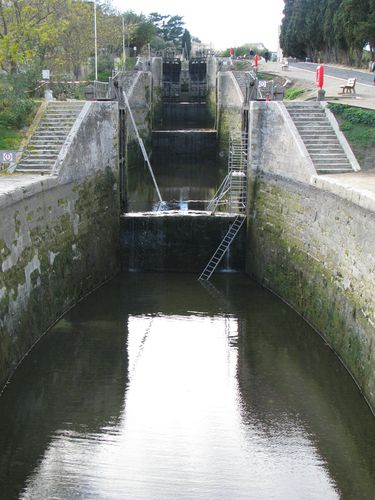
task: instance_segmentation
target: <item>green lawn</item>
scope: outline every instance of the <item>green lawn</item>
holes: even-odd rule
[[[0,123],[0,150],[17,150],[20,145],[23,135],[21,131],[16,129]]]
[[[344,134],[350,145],[362,169],[366,170],[375,169],[375,111],[341,104],[330,104],[329,107],[334,114],[339,124],[341,130]]]

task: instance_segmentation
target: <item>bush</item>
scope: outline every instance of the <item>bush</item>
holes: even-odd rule
[[[35,104],[31,97],[37,85],[38,74],[36,70],[32,69],[24,72],[12,75],[4,75],[0,76],[0,124],[18,129],[28,124],[35,108]]]
[[[301,96],[305,93],[305,89],[299,88],[290,88],[285,91],[285,93],[284,98],[287,100],[292,100],[296,99]]]
[[[336,115],[341,117],[345,120],[351,123],[357,124],[361,124],[371,126],[375,126],[375,111],[371,110],[348,106],[348,105],[332,103],[333,104],[329,104],[329,109]]]

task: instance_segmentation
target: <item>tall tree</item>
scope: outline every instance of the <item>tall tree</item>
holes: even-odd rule
[[[191,51],[191,37],[190,32],[186,29],[185,29],[181,39],[182,48],[185,52],[186,50],[186,56],[189,60],[190,57]]]

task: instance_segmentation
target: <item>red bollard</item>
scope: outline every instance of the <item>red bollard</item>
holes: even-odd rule
[[[323,65],[319,65],[316,70],[316,84],[319,90],[323,88],[324,80],[324,69]]]

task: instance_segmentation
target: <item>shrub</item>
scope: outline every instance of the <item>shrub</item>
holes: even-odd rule
[[[375,111],[371,110],[354,107],[349,106],[344,104],[329,103],[329,109],[336,115],[341,117],[345,120],[351,123],[357,124],[361,124],[371,126],[375,126]]]
[[[292,100],[296,99],[301,96],[305,93],[305,89],[299,88],[295,87],[297,88],[290,88],[285,91],[284,99],[285,98],[287,100]]]

